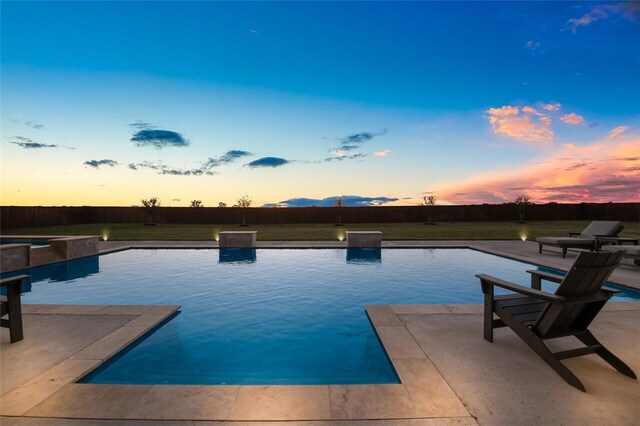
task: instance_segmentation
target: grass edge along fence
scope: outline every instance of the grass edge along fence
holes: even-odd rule
[[[373,207],[312,207],[290,208],[252,208],[216,207],[210,208],[172,207],[159,207],[154,213],[154,221],[160,224],[240,224],[245,217],[247,223],[255,225],[288,224],[331,224],[340,221],[344,223],[413,223],[426,221],[427,213],[424,206],[377,206]],[[9,229],[99,223],[147,223],[147,214],[143,207],[53,207],[1,206],[0,211],[0,228],[4,231]],[[571,220],[601,220],[640,221],[640,203],[582,203],[578,204],[540,204],[527,206],[525,220],[536,221]],[[464,222],[517,221],[519,217],[516,204],[485,204],[471,205],[432,206],[431,219],[435,222]]]

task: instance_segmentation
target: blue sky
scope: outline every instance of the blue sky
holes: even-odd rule
[[[434,191],[442,203],[501,202],[526,191],[537,201],[639,201],[638,190],[625,190],[640,183],[638,129],[640,109],[640,3],[554,2],[349,3],[81,2],[1,2],[2,204],[54,204],[129,205],[155,194],[167,205],[187,205],[191,199],[202,199],[205,205],[230,204],[246,193],[260,205],[301,198],[316,200],[342,195],[362,196],[363,203],[386,202],[413,204]],[[542,169],[554,179],[540,179]],[[240,150],[247,155],[224,157]],[[34,170],[26,180],[21,171]],[[612,179],[603,181],[603,169]]]

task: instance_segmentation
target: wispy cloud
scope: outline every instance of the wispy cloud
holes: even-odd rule
[[[523,192],[529,195],[534,202],[636,202],[640,200],[640,137],[613,140],[605,139],[586,145],[579,146],[568,144],[562,146],[542,161],[534,161],[503,172],[492,172],[474,176],[466,181],[447,185],[437,189],[440,199],[446,202],[456,204],[507,202],[513,200],[518,194]]]
[[[166,175],[189,176],[199,176],[206,175],[210,176],[216,174],[215,172],[208,171],[201,169],[171,169],[168,168],[160,170],[160,174]]]
[[[369,141],[375,137],[383,135],[387,133],[386,129],[378,133],[368,132],[364,132],[352,134],[338,139],[339,143],[337,147],[333,150],[338,151],[349,151],[357,149],[364,143]]]
[[[211,157],[203,163],[203,169],[210,169],[232,163],[239,159],[243,157],[249,156],[253,156],[253,154],[249,152],[240,150],[230,150],[221,156],[216,158]]]
[[[531,51],[535,51],[541,46],[541,42],[540,41],[536,41],[530,40],[525,43],[524,47],[531,50]]]
[[[84,162],[83,164],[94,168],[98,168],[102,166],[106,166],[113,167],[119,164],[118,163],[118,162],[114,160],[108,159],[104,159],[100,160],[89,160]]]
[[[323,160],[326,162],[336,161],[351,160],[360,159],[366,157],[366,155],[362,153],[359,153],[347,154],[339,151],[335,153],[336,155],[332,157],[328,157]]]
[[[10,142],[11,143],[19,146],[25,149],[32,149],[53,148],[57,148],[60,146],[53,144],[47,144],[36,142],[32,139],[27,137],[18,136],[14,136]]]
[[[269,203],[264,205],[264,207],[271,207],[275,205],[286,207],[309,207],[313,206],[322,207],[332,207],[338,199],[341,199],[345,206],[377,206],[398,200],[398,198],[394,198],[382,196],[376,197],[370,197],[354,195],[344,195],[342,196],[334,196],[321,199],[309,198],[293,198],[275,203]]]
[[[572,18],[567,21],[567,27],[575,34],[578,28],[588,26],[597,21],[606,19],[613,15],[618,15],[630,20],[636,20],[640,14],[640,3],[634,2],[624,2],[616,4],[603,4],[595,6],[588,12],[579,18]]]
[[[145,130],[156,129],[157,127],[149,123],[149,122],[139,120],[128,125],[134,130]]]
[[[552,142],[554,137],[554,133],[551,129],[551,118],[546,114],[539,111],[535,108],[529,106],[519,107],[507,105],[497,108],[491,108],[486,111],[488,120],[495,134],[508,137],[516,140],[528,143],[537,143],[548,144]],[[545,110],[547,105],[543,106]]]
[[[251,168],[275,168],[283,166],[292,162],[283,158],[275,157],[264,157],[253,161],[245,165]]]
[[[218,174],[203,167],[190,169],[183,169],[171,167],[159,162],[144,161],[139,163],[129,163],[128,166],[129,169],[137,171],[141,169],[148,169],[156,171],[161,175],[188,176],[204,176],[202,175],[210,176]]]
[[[37,130],[44,128],[44,125],[36,121],[30,120],[26,121],[24,120],[14,119],[10,121],[12,121],[15,123],[21,124],[23,125],[31,128]]]
[[[617,138],[624,134],[629,128],[629,126],[618,126],[610,131],[610,132],[607,139],[612,140]]]
[[[560,121],[567,124],[577,125],[584,124],[585,121],[583,116],[579,115],[575,113],[570,113],[561,116]]]
[[[377,157],[384,157],[388,156],[391,152],[390,150],[382,150],[384,151],[380,151],[374,152],[374,156]]]
[[[155,170],[159,170],[163,167],[167,167],[159,163],[155,163],[150,161],[142,161],[144,162],[136,163],[130,163],[128,164],[128,168],[132,170],[138,170],[142,168],[150,169]]]

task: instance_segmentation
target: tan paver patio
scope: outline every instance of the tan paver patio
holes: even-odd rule
[[[388,385],[244,386],[91,385],[74,382],[171,315],[178,307],[25,305],[25,340],[10,345],[4,329],[2,335],[0,412],[3,425],[150,424],[160,420],[165,424],[221,424],[212,420],[246,424],[342,424],[409,425],[534,424],[632,424],[640,415],[640,383],[621,375],[594,355],[565,361],[587,387],[587,393],[580,392],[568,385],[507,329],[497,330],[494,344],[482,340],[481,305],[418,305],[368,306],[367,312],[403,383]],[[640,372],[640,302],[609,303],[593,325],[593,331],[611,350],[625,360],[636,372]],[[474,248],[525,260],[563,269],[573,261],[553,254],[537,255],[524,242],[473,242]],[[640,288],[640,277],[632,266],[618,277]],[[437,242],[437,246],[460,246],[462,242]],[[187,241],[180,246],[191,247]]]

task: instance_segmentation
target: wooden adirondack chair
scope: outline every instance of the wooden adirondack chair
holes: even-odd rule
[[[0,326],[9,328],[10,336],[10,342],[13,343],[23,339],[23,333],[21,307],[21,301],[20,294],[23,280],[30,277],[26,274],[0,280],[0,287],[7,287],[7,295],[0,298],[0,318],[8,314],[8,319],[0,319]]]
[[[531,288],[515,284],[483,274],[476,275],[481,281],[482,290],[484,294],[484,337],[488,342],[493,342],[493,329],[508,326],[569,384],[584,392],[585,388],[580,381],[560,360],[595,353],[624,375],[637,379],[635,373],[621,360],[604,347],[587,328],[608,300],[617,291],[602,285],[619,264],[624,254],[620,252],[581,252],[565,277],[540,271],[531,270],[526,272],[531,273]],[[552,353],[545,344],[544,340],[575,335],[586,347]],[[554,294],[541,291],[541,283],[543,279],[560,284]],[[518,293],[500,296],[494,295],[494,285]],[[500,319],[493,319],[494,312]]]

